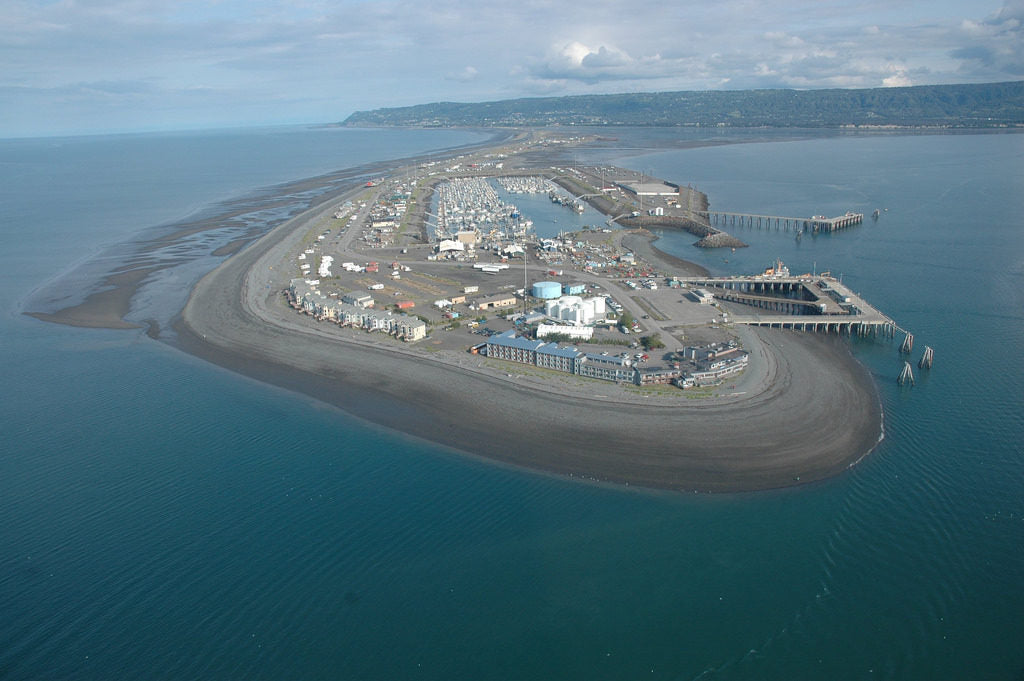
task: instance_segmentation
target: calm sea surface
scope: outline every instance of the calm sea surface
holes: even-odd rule
[[[851,136],[767,142],[763,133],[737,133],[747,144],[658,151],[679,137],[675,132],[624,131],[604,151],[579,153],[580,161],[608,160],[704,190],[718,210],[787,215],[883,210],[882,218],[836,234],[800,239],[785,230],[734,228],[750,249],[698,252],[687,234],[666,234],[659,246],[718,272],[754,272],[779,256],[794,272],[829,269],[916,335],[915,361],[926,343],[936,350],[935,368],[909,390],[895,386],[900,360],[893,342],[852,340],[855,353],[877,379],[886,414],[886,440],[861,466],[822,484],[770,493],[716,496],[651,493],[581,484],[481,463],[366,424],[305,398],[212,367],[136,332],[78,329],[39,322],[20,313],[32,292],[79,262],[154,225],[169,223],[258,188],[371,161],[478,141],[481,135],[451,132],[285,129],[228,132],[0,141],[0,277],[3,283],[0,491],[0,679],[1021,679],[1024,671],[1024,376],[1018,356],[1024,340],[1024,135]],[[549,222],[576,219],[567,212],[546,214]]]

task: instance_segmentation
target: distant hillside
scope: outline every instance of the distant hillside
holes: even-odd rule
[[[351,126],[503,127],[508,126],[584,125],[778,127],[896,126],[993,127],[1024,125],[1024,81],[998,83],[863,89],[713,91],[645,93],[529,98],[479,103],[457,103],[447,102],[356,112],[342,123]]]

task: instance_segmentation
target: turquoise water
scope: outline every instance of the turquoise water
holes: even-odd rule
[[[1023,135],[899,136],[816,139],[668,151],[619,161],[704,190],[721,210],[806,214],[889,208],[880,220],[837,234],[797,240],[785,232],[736,230],[752,247],[727,253],[692,250],[690,235],[666,235],[661,246],[717,271],[757,269],[779,256],[794,270],[831,268],[918,337],[936,350],[936,367],[911,390],[895,387],[898,358],[894,344],[854,341],[855,352],[876,377],[886,412],[886,440],[872,456],[846,474],[816,486],[752,495],[688,496],[592,486],[482,463],[361,422],[302,397],[212,367],[136,332],[78,329],[46,324],[19,314],[28,294],[83,257],[152,225],[173,221],[252,189],[387,157],[480,139],[447,131],[335,131],[287,129],[268,144],[265,131],[155,136],[0,142],[0,245],[4,350],[0,514],[0,679],[200,678],[650,679],[1019,679],[1024,669],[1021,636],[1024,601],[1024,488],[1022,400],[1024,377],[1013,355],[1024,343]]]

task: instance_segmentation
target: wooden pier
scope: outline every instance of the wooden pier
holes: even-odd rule
[[[704,290],[716,299],[759,309],[753,314],[727,314],[727,323],[863,337],[895,338],[897,333],[904,334],[898,350],[902,356],[913,350],[914,336],[829,274],[792,276],[783,264],[779,262],[766,270],[764,275],[723,277],[688,277],[679,279],[687,287]],[[909,362],[904,360],[904,366],[897,380],[900,385],[914,385],[915,379]],[[933,361],[933,349],[927,346],[918,365],[920,369],[930,369]]]
[[[742,304],[759,310],[753,314],[729,314],[730,323],[825,333],[835,333],[851,336],[893,338],[898,332],[906,333],[898,324],[834,278],[822,275],[795,276],[691,277],[682,279],[689,287],[705,289],[719,300]]]
[[[697,213],[709,223],[714,225],[733,226],[762,227],[788,230],[792,228],[799,231],[824,232],[832,232],[854,225],[862,223],[864,218],[862,213],[847,212],[843,215],[835,217],[815,216],[809,218],[766,215],[709,210]]]

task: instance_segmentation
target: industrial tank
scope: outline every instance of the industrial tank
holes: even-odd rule
[[[562,293],[562,287],[559,282],[549,281],[542,281],[534,284],[532,288],[532,293],[533,297],[547,300],[560,297]]]

